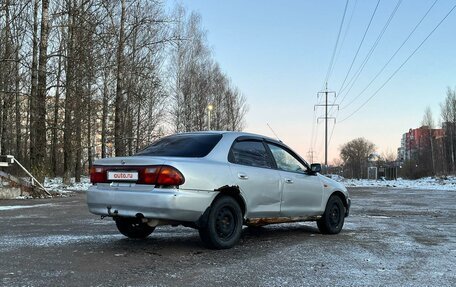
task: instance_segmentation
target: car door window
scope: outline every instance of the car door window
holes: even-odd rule
[[[307,169],[304,164],[301,163],[295,156],[291,154],[286,150],[281,147],[272,144],[268,144],[268,145],[275,160],[277,165],[277,168],[284,171],[303,173],[305,173]]]
[[[273,167],[267,151],[262,141],[238,141],[240,142],[235,142],[231,149],[229,161],[233,163],[257,167],[269,168]]]

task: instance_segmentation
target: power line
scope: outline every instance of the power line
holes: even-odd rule
[[[315,117],[315,122],[316,122],[315,127],[315,137],[313,139],[312,146],[311,144],[312,149],[315,149],[318,139],[319,135],[318,133],[319,129],[320,122],[316,121],[316,119]]]
[[[356,52],[354,57],[352,61],[349,69],[344,79],[340,89],[339,88],[339,93],[343,91],[344,85],[350,73],[354,63],[357,57],[360,50],[371,25],[374,17],[378,8],[380,1],[381,0],[378,0],[374,10],[371,16],[368,24],[365,30],[364,34]]]
[[[317,140],[314,140],[315,133],[315,129],[317,125],[317,117],[315,108],[313,112],[313,117],[312,130],[310,140],[310,149],[314,149],[315,145],[315,143],[313,143]],[[321,98],[319,98],[317,104],[321,104]],[[318,132],[318,130],[316,131]],[[318,133],[316,134],[318,135]]]
[[[308,157],[307,159],[311,164],[314,163],[314,157],[315,151],[311,149],[307,152]]]
[[[349,30],[353,19],[358,2],[358,0],[355,0],[355,2],[351,11],[349,20],[344,32],[341,44],[339,48],[339,50],[336,56],[334,63],[334,65],[336,65],[343,47]],[[331,114],[333,110],[333,106],[331,106],[329,113]],[[334,100],[333,104],[337,104],[336,103],[337,94],[336,97]],[[339,111],[339,110],[340,109],[336,110]]]
[[[333,50],[331,58],[325,78],[325,79],[323,83],[323,87],[326,83],[326,85],[333,70],[335,58],[336,53],[341,34],[341,33],[345,19],[348,6],[350,0],[346,0],[346,1],[342,18],[339,27],[338,33],[335,44]],[[313,121],[311,138],[310,141],[310,149],[312,150],[314,147],[317,140],[318,134],[318,125],[315,108],[314,110]],[[317,129],[317,133],[314,139],[315,126],[317,126],[316,131]],[[320,103],[320,101],[318,101],[318,106]]]
[[[362,95],[364,94],[364,93],[380,75],[394,58],[404,46],[408,41],[427,16],[433,8],[437,2],[439,0],[435,0],[431,6],[430,6],[426,12],[421,18],[398,48],[388,60],[374,77],[362,91],[346,105],[348,107]],[[342,111],[346,108],[342,107],[341,109]]]
[[[346,27],[345,30],[340,47],[339,46],[339,51],[336,56],[334,63],[334,66],[337,62],[337,58],[338,59],[342,50],[342,48],[345,42],[346,37],[348,33],[354,14],[355,11],[357,6],[358,0],[355,0],[352,11],[351,10],[350,18]]]
[[[429,38],[456,8],[455,4],[452,8],[445,16],[435,27],[420,44],[407,58],[393,73],[375,92],[375,93],[370,96],[362,105],[347,117],[343,119],[340,123],[343,122],[352,116],[368,103],[390,80],[394,77],[397,73],[410,59],[422,46]]]
[[[331,143],[332,139],[336,124],[336,121],[334,121],[334,123],[332,127],[328,143],[328,147]]]
[[[341,33],[345,18],[349,1],[350,0],[346,0],[346,2],[342,18],[339,28],[337,37],[335,45],[333,49],[333,50],[331,58],[326,75],[323,85],[328,82],[330,76],[332,72],[334,65],[334,60],[338,45]]]
[[[334,124],[331,131],[329,139],[329,143],[327,144],[331,144],[332,139],[335,127],[337,123],[337,121],[334,121]],[[335,117],[336,119],[338,115],[338,111],[337,114]]]
[[[321,147],[323,142],[320,140],[319,142],[319,135],[318,131],[320,130],[319,128],[321,124],[321,121],[317,121],[316,128],[316,136],[315,136],[313,144],[312,149],[315,150],[317,146],[320,147]],[[319,149],[318,151],[320,151]]]
[[[313,142],[314,136],[315,126],[317,122],[316,120],[317,118],[317,112],[314,108],[313,115],[313,125],[311,137],[310,146],[313,147]],[[318,100],[317,104],[321,104],[321,98],[318,98]]]
[[[342,103],[351,90],[361,74],[370,58],[377,47],[383,36],[389,26],[397,11],[403,0],[398,0],[397,4],[396,5],[382,29],[376,40],[363,61],[361,65],[357,71],[349,81],[347,85],[347,88],[349,85],[349,89],[344,93],[344,95],[339,103],[340,104]]]
[[[328,144],[329,146],[331,143],[332,139],[335,128],[336,122],[333,123],[335,124],[333,124],[329,139]]]
[[[370,58],[375,50],[394,17],[399,7],[402,2],[402,0],[398,0],[395,7],[391,13],[387,21],[380,32],[371,48],[364,59],[359,68],[351,78],[346,86],[350,86],[348,90],[344,94],[341,101],[340,100],[339,105],[343,102],[353,87]],[[332,113],[332,108],[331,111]]]

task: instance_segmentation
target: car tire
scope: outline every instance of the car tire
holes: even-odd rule
[[[327,203],[325,211],[321,218],[317,221],[317,225],[319,229],[322,234],[338,234],[341,230],[343,226],[344,222],[345,214],[345,208],[340,197],[334,195],[329,198]]]
[[[199,231],[200,238],[207,247],[215,249],[227,249],[233,247],[239,240],[242,232],[243,218],[241,208],[234,198],[227,196],[223,196],[216,200],[212,205],[209,214],[206,226],[200,228]]]
[[[136,218],[116,218],[115,220],[117,228],[118,228],[119,232],[127,237],[135,239],[143,239],[148,237],[155,229],[155,227],[152,227],[147,224]]]

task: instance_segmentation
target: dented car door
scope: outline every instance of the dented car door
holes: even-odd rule
[[[229,159],[231,172],[234,179],[247,203],[250,208],[247,217],[251,218],[268,217],[272,217],[279,216],[280,212],[281,193],[280,184],[281,177],[278,171],[273,168],[273,162],[262,140],[236,140],[233,144],[229,153]]]

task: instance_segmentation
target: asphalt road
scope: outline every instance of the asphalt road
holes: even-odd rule
[[[244,229],[240,244],[233,249],[218,251],[205,249],[199,239],[197,231],[182,227],[160,227],[146,240],[141,241],[126,239],[118,233],[113,221],[109,219],[100,220],[97,216],[90,214],[85,204],[85,195],[81,193],[65,198],[34,200],[0,200],[0,285],[7,286],[387,286],[456,286],[456,191],[423,191],[388,189],[351,189],[352,209],[342,232],[337,235],[326,236],[319,233],[314,223],[300,223],[269,226],[258,229]]]

